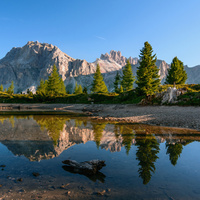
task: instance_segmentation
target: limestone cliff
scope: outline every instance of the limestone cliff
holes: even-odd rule
[[[72,93],[75,86],[76,81],[84,87],[85,85],[89,90],[93,81],[93,75],[96,70],[97,62],[100,66],[104,77],[104,80],[109,90],[109,91],[113,91],[113,83],[117,70],[122,76],[122,69],[125,65],[128,59],[132,65],[133,74],[136,75],[137,68],[139,65],[138,58],[126,57],[122,56],[120,51],[117,52],[112,50],[110,53],[102,54],[100,58],[96,59],[93,63],[90,63],[85,60],[75,59],[62,52],[59,48],[50,44],[45,43],[33,42],[28,42],[25,46],[11,49],[4,58],[0,60],[0,84],[3,84],[4,88],[7,88],[10,84],[13,79],[15,87],[15,92],[19,93],[20,92],[25,91],[29,88],[30,90],[34,92],[41,79],[46,80],[50,74],[53,66],[55,63],[58,68],[59,73],[62,77],[68,90]],[[186,65],[185,69],[186,69],[188,76],[187,83],[200,83],[200,65],[189,69]],[[161,83],[164,83],[167,74],[168,68],[171,66],[162,60],[157,60],[156,65],[160,68],[160,72]]]

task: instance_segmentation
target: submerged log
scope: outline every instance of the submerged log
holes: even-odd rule
[[[74,171],[75,172],[82,174],[92,175],[97,174],[97,173],[102,167],[106,166],[105,161],[99,160],[94,160],[82,162],[78,162],[74,160],[64,160],[66,161],[62,161],[62,163],[67,165],[71,167]]]

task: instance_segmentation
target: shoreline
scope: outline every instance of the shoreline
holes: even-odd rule
[[[189,106],[185,107],[177,106],[142,106],[130,104],[17,104],[5,103],[7,104],[0,103],[0,115],[5,114],[34,114],[64,114],[78,116],[87,116],[94,120],[115,121],[123,123],[140,123],[161,126],[173,127],[188,128],[200,130],[200,107]]]

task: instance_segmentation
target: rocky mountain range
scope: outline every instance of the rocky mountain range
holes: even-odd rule
[[[11,83],[11,81],[14,81],[15,88],[15,92],[19,93],[20,92],[25,91],[29,88],[31,91],[35,92],[36,88],[40,81],[42,79],[46,80],[52,71],[52,67],[55,63],[58,68],[59,73],[64,81],[66,87],[69,92],[73,92],[75,85],[76,81],[84,87],[90,88],[93,81],[93,74],[95,74],[97,62],[101,68],[101,72],[103,73],[104,79],[109,91],[113,91],[113,84],[115,76],[118,70],[122,76],[122,70],[126,63],[127,59],[129,60],[132,66],[133,74],[136,75],[137,68],[139,65],[138,58],[126,57],[122,56],[120,51],[117,52],[112,50],[110,53],[103,54],[98,58],[94,62],[90,63],[85,60],[75,59],[62,52],[59,48],[51,44],[35,42],[29,41],[25,46],[21,47],[13,48],[7,53],[5,57],[0,60],[0,84],[3,84],[4,88],[7,88]],[[185,66],[186,71],[188,75],[187,83],[200,83],[200,66],[190,68]],[[160,73],[161,83],[164,83],[170,65],[163,60],[157,60],[156,65],[160,69]]]

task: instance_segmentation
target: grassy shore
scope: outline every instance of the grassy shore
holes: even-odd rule
[[[110,93],[88,94],[68,94],[60,96],[52,96],[32,94],[8,94],[0,91],[0,103],[45,103],[49,104],[53,103],[78,104],[92,104],[90,103],[99,104],[141,104],[141,102],[145,102],[146,105],[161,105],[162,97],[162,94],[166,91],[168,87],[174,87],[171,85],[162,85],[156,93],[161,95],[154,95],[150,98],[143,96],[138,95],[135,89],[119,94],[115,93]],[[178,89],[182,88],[182,89],[187,92],[179,96],[178,100],[175,105],[185,105],[200,106],[200,84],[192,84],[190,85],[177,85],[176,88]]]

